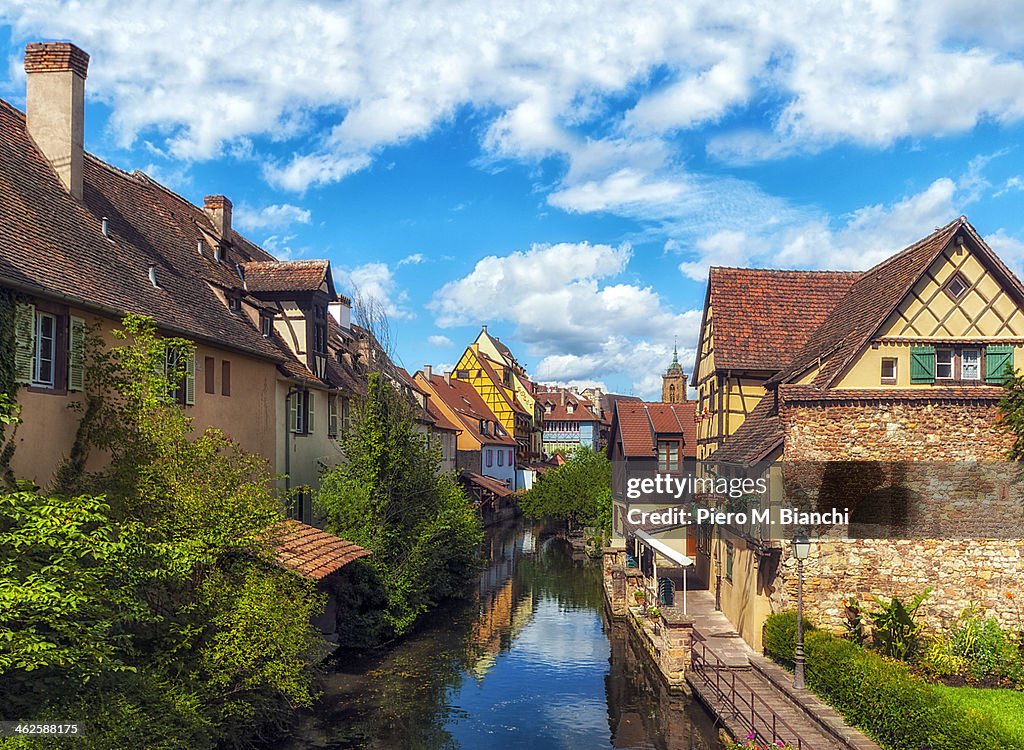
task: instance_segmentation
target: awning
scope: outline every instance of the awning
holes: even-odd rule
[[[691,558],[673,549],[661,541],[653,537],[646,532],[640,529],[635,529],[635,536],[660,554],[679,565],[683,567],[687,567],[693,565],[695,561]]]

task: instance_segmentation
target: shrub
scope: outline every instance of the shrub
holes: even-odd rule
[[[972,607],[962,611],[957,621],[946,633],[935,638],[928,648],[922,660],[922,667],[938,677],[969,676],[976,680],[997,679],[1019,684],[1024,683],[1024,659],[1013,636],[1002,629],[996,617],[984,617],[976,608]]]
[[[845,716],[850,723],[863,729],[889,750],[965,750],[1024,750],[1024,738],[1010,735],[989,716],[964,707],[952,697],[910,674],[907,666],[890,661],[855,644],[821,631],[812,630],[805,637],[806,666],[805,671],[808,686]],[[794,645],[795,615],[791,612],[771,616],[766,624],[764,641],[766,653],[782,663],[791,662]]]
[[[897,659],[904,660],[913,653],[917,646],[921,626],[915,618],[921,605],[931,592],[930,588],[915,596],[909,604],[905,604],[899,597],[893,596],[889,602],[876,598],[878,609],[868,613],[874,625],[873,636],[874,643],[883,653]]]

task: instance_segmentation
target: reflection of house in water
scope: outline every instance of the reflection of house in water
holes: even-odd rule
[[[480,681],[493,666],[502,649],[507,648],[516,635],[533,617],[533,600],[514,580],[515,564],[519,555],[532,553],[535,548],[535,536],[532,529],[510,529],[508,534],[497,533],[489,537],[488,568],[481,573],[478,592],[480,608],[480,614],[474,626],[470,640],[471,646],[479,656],[469,671]]]

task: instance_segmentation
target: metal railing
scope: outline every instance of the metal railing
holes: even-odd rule
[[[727,668],[716,655],[708,650],[702,638],[698,640],[696,630],[691,650],[691,670],[712,691],[716,698],[728,707],[742,727],[755,736],[756,741],[775,744],[780,741],[799,750],[826,750],[822,747],[814,745],[773,710],[771,706],[752,689],[741,681],[738,687],[736,678],[737,670]],[[709,661],[709,652],[714,662]]]

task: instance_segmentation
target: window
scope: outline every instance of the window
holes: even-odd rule
[[[264,337],[272,337],[274,326],[274,320],[273,316],[265,313],[262,313],[260,317],[261,332]]]
[[[315,422],[315,393],[311,391],[298,391],[290,393],[288,398],[289,412],[289,423],[291,431],[296,434],[310,434],[314,432]]]
[[[241,300],[240,296],[234,294],[230,294],[227,298],[228,306],[230,310],[236,312],[241,310]]]
[[[221,394],[224,396],[231,396],[231,363],[227,360],[222,360]]]
[[[952,299],[957,300],[961,299],[968,290],[970,286],[964,277],[960,273],[956,273],[945,285],[944,290]]]
[[[734,548],[732,544],[727,542],[726,545],[726,579],[731,582],[733,579],[734,555]]]
[[[464,379],[469,379],[469,371],[464,369],[456,370],[456,378],[466,380]]]
[[[504,450],[497,450],[497,465],[500,467],[504,465],[504,458],[505,454]]]
[[[508,463],[509,467],[514,465],[514,451],[511,449],[509,449]]]
[[[338,405],[337,403],[338,397],[334,395],[328,395],[328,436],[334,438],[338,436]]]
[[[208,394],[215,394],[215,374],[214,370],[215,364],[215,359],[212,357],[204,357],[204,378],[205,392]]]
[[[935,349],[935,379],[952,379],[954,376],[954,353],[952,349]]]
[[[179,349],[169,346],[165,350],[164,375],[169,380],[171,387],[170,398],[182,405],[195,405],[195,354],[191,352],[183,358]]]
[[[678,473],[681,469],[681,443],[677,440],[658,440],[658,470],[662,473]]]
[[[35,349],[33,356],[33,368],[32,385],[42,387],[53,388],[55,384],[55,366],[57,319],[53,314],[38,312],[36,316]]]
[[[480,420],[480,432],[482,435],[486,435],[489,433],[488,420]]]
[[[341,425],[344,430],[349,430],[351,426],[350,420],[351,418],[351,411],[350,400],[346,397],[342,397],[341,402]]]
[[[980,349],[961,349],[961,380],[980,380],[981,376],[980,353]]]
[[[486,449],[486,466],[490,468],[493,464],[493,449]]]
[[[897,380],[897,358],[884,357],[881,361],[881,382],[884,384],[896,384]]]

